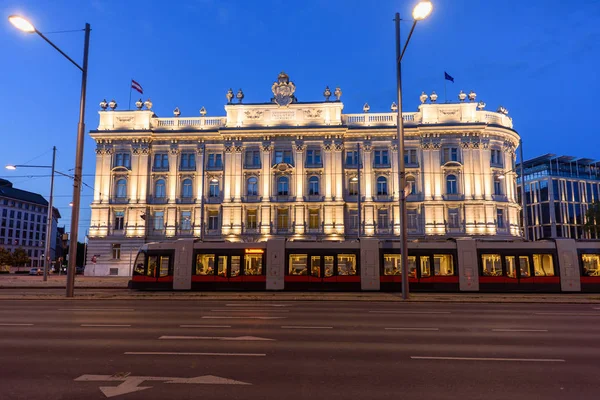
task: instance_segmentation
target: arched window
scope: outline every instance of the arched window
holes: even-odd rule
[[[406,179],[406,184],[408,188],[407,194],[410,195],[415,194],[416,192],[416,180],[414,176],[408,176]]]
[[[163,179],[158,179],[155,184],[155,197],[158,198],[165,198],[166,196],[166,187],[165,180]]]
[[[247,181],[247,195],[250,196],[257,196],[258,194],[258,179],[255,177],[249,177]]]
[[[284,176],[282,176],[278,178],[277,183],[277,194],[280,196],[288,196],[289,194],[289,178]]]
[[[500,179],[501,178],[497,176],[495,177],[494,178],[494,194],[497,195],[502,195],[502,180]]]
[[[116,181],[116,197],[119,198],[126,198],[127,196],[127,180],[123,178]]]
[[[319,195],[319,178],[316,176],[311,176],[309,179],[309,195]]]
[[[212,178],[209,185],[209,197],[210,197],[214,198],[219,197],[220,193],[219,186],[219,180],[215,178]]]
[[[381,176],[377,178],[377,195],[387,195],[388,193],[387,180],[388,179],[383,176]]]
[[[457,194],[457,180],[456,176],[451,174],[446,177],[446,193],[449,194]]]
[[[181,197],[184,198],[191,198],[192,196],[192,180],[188,178],[189,179],[184,179],[182,183],[181,193]]]

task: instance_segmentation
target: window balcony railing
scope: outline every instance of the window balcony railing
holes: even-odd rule
[[[180,166],[179,171],[196,171],[196,167],[195,165],[193,166]]]
[[[424,200],[424,194],[420,193],[415,193],[413,194],[409,194],[406,198],[407,201],[410,202],[419,202]]]
[[[391,168],[391,164],[389,163],[373,163],[373,167],[374,169],[378,169]]]
[[[508,200],[507,196],[503,194],[493,194],[492,197],[493,200],[499,202],[507,202]]]
[[[166,197],[155,197],[151,196],[147,198],[147,203],[150,204],[167,204],[169,201],[170,200]]]
[[[294,196],[286,195],[274,195],[276,196],[271,196],[270,201],[273,202],[290,202],[295,201],[296,198]]]
[[[125,197],[112,197],[110,200],[110,204],[128,204],[130,201],[130,199]]]
[[[249,227],[246,226],[248,225],[243,225],[242,228],[242,234],[245,235],[257,235],[261,234],[260,229],[257,224],[253,224]]]
[[[193,228],[189,227],[181,227],[177,230],[176,235],[179,236],[187,236],[189,237],[194,236]]]
[[[221,229],[220,227],[216,228],[212,228],[208,227],[205,232],[205,235],[212,236],[220,236],[221,234]]]
[[[319,195],[309,195],[303,197],[304,201],[311,202],[321,202],[325,200],[325,196]]]
[[[256,164],[254,163],[248,164],[244,163],[244,169],[261,169],[262,167],[261,163]]]
[[[184,197],[176,199],[176,203],[179,204],[193,204],[197,201],[196,200],[195,198],[187,197]]]
[[[382,226],[376,225],[375,230],[375,234],[378,235],[388,235],[393,234],[393,230],[389,225],[387,226]]]
[[[389,202],[393,200],[393,196],[388,194],[378,194],[373,196],[373,200],[379,202]]]
[[[219,171],[223,170],[223,164],[218,164],[220,165],[207,165],[206,167],[206,171]]]
[[[254,203],[261,202],[262,200],[262,196],[256,195],[245,195],[247,196],[242,196],[242,202],[247,203]]]
[[[419,163],[417,162],[410,162],[406,161],[405,164],[405,168],[419,168]]]
[[[223,196],[221,195],[217,196],[209,196],[205,197],[204,203],[209,204],[217,204],[222,203],[223,199]]]
[[[273,229],[273,233],[275,234],[284,235],[291,234],[293,233],[293,229],[292,227],[288,227],[276,226]]]
[[[349,169],[357,169],[359,165],[358,163],[349,163],[345,162],[344,164],[344,168]],[[362,163],[360,165],[361,170],[362,169],[364,169],[364,167]]]
[[[169,167],[168,166],[164,167],[160,166],[153,166],[152,169],[153,172],[167,172],[169,171]]]
[[[305,163],[305,168],[323,168],[323,164],[322,162],[320,163]]]
[[[464,195],[462,194],[446,194],[442,195],[443,199],[447,201],[459,201],[464,200]]]

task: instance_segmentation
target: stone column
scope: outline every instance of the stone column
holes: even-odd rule
[[[203,224],[201,207],[204,207],[203,203],[205,179],[205,175],[204,171],[205,167],[204,156],[205,158],[204,145],[203,143],[198,145],[195,158],[196,166],[195,184],[196,194],[196,202],[200,207],[197,207],[193,217],[194,225],[194,236],[201,236],[201,231]],[[204,218],[206,218],[205,214]]]
[[[325,201],[332,201],[333,185],[334,180],[333,173],[334,169],[332,153],[333,146],[331,142],[324,142],[323,146],[324,156],[324,163],[325,185]]]
[[[398,202],[400,198],[399,183],[399,163],[398,154],[399,150],[397,144],[393,144],[389,146],[390,154],[390,158],[392,170],[391,178],[389,183],[390,185],[390,191],[393,195],[393,201]]]
[[[169,168],[167,186],[167,190],[168,200],[170,204],[174,204],[178,196],[177,195],[178,184],[177,179],[178,161],[179,149],[176,143],[173,143],[170,148],[169,154],[168,156]]]
[[[244,150],[243,146],[240,144],[236,144],[234,147],[234,164],[230,170],[233,177],[234,183],[234,202],[239,203],[241,202],[242,190],[243,186],[242,177],[243,166],[242,163],[242,157]]]
[[[481,165],[482,177],[484,181],[484,194],[486,200],[492,200],[493,186],[493,178],[490,167],[491,163],[491,152],[489,146],[489,138],[484,138],[481,142]]]
[[[111,186],[112,188],[112,180],[113,178],[111,170],[112,153],[113,153],[112,145],[106,145],[103,152],[102,161],[102,168],[101,177],[102,183],[100,188],[101,194],[101,201],[107,204],[112,193]]]
[[[140,144],[139,153],[140,151],[139,157],[137,174],[138,186],[138,195],[139,203],[145,204],[147,201],[148,186],[150,183],[149,165],[150,163],[150,148],[147,142]]]
[[[98,204],[101,200],[101,190],[100,190],[102,183],[103,151],[104,153],[103,146],[98,142],[95,152],[96,152],[96,165],[95,172],[96,170],[94,188],[96,189],[94,192],[94,198],[93,202]]]
[[[422,176],[423,187],[422,189],[425,202],[432,199],[433,193],[433,186],[434,176],[433,172],[431,156],[431,144],[427,139],[423,138],[421,141],[422,162],[421,169],[423,177]]]
[[[473,169],[472,152],[470,148],[470,141],[468,137],[461,141],[462,154],[463,174],[462,180],[464,188],[464,192],[465,200],[469,200],[472,199],[473,193],[473,186],[472,182],[473,176]]]
[[[234,150],[232,142],[227,142],[229,143],[225,143],[225,154],[223,174],[223,203],[227,203],[231,202],[232,192],[232,185],[233,175],[235,172],[234,158],[233,153]]]
[[[344,146],[342,142],[339,142],[334,144],[333,163],[333,181],[335,186],[333,190],[332,197],[334,197],[336,201],[343,201],[343,181],[344,177],[343,175],[344,171],[343,164],[343,154]]]
[[[296,185],[295,196],[297,202],[303,202],[304,198],[303,197],[305,193],[304,186],[305,182],[304,169],[304,152],[307,146],[301,141],[295,141],[294,145],[295,157],[295,175]],[[298,221],[298,218],[296,218],[296,224],[302,223],[304,221]]]
[[[271,153],[273,149],[273,145],[269,142],[264,142],[261,148],[262,156],[262,171],[261,175],[262,181],[262,202],[266,203],[270,202],[271,190],[272,177],[271,168]],[[264,224],[269,224],[264,219]]]
[[[431,161],[431,171],[433,179],[433,187],[434,189],[432,195],[435,200],[441,200],[443,199],[442,195],[445,193],[445,178],[442,173],[441,162],[441,142],[439,139],[432,142]]]
[[[373,181],[372,158],[372,145],[369,143],[365,143],[362,149],[363,157],[364,161],[361,175],[364,176],[364,184],[365,202],[370,202],[373,198]],[[392,182],[389,182],[390,186],[389,189],[392,194],[393,190]],[[390,150],[390,156],[393,154]]]

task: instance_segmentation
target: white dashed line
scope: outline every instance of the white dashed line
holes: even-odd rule
[[[82,324],[79,326],[84,327],[131,327],[131,325],[110,324]]]
[[[407,327],[388,327],[390,328],[385,328],[385,330],[392,330],[411,331],[439,331],[439,328],[431,328]]]
[[[329,326],[281,326],[282,329],[333,329],[333,327]]]
[[[252,357],[263,357],[267,355],[264,353],[205,353],[183,352],[125,352],[124,355],[165,355],[188,356],[229,356]]]
[[[492,358],[470,357],[439,357],[417,356],[411,356],[411,359],[420,360],[446,360],[469,361],[502,361],[525,362],[565,362],[565,359],[538,359],[516,358]]]
[[[0,326],[32,326],[35,324],[29,323],[0,323]]]
[[[387,310],[382,310],[378,311],[369,311],[369,313],[379,313],[398,314],[451,314],[451,312],[447,311],[407,311]]]
[[[94,308],[64,308],[62,309],[58,309],[58,311],[135,311],[135,309],[131,308],[114,308],[110,309]]]
[[[281,319],[285,319],[288,317],[269,317],[251,316],[245,317],[247,316],[202,316],[202,319],[253,319],[266,320]]]
[[[161,336],[158,340],[207,340],[230,341],[274,341],[275,339],[266,338],[250,336],[228,337],[215,337],[193,336]]]
[[[492,331],[497,332],[548,332],[548,330],[546,329],[491,329]]]
[[[181,325],[178,327],[185,328],[231,328],[231,325]]]

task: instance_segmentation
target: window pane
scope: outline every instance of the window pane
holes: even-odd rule
[[[501,256],[498,254],[484,254],[481,256],[482,262],[482,276],[502,276]]]
[[[214,275],[214,270],[215,254],[198,254],[196,258],[196,262],[195,275]]]
[[[148,268],[146,272],[146,275],[152,277],[156,277],[156,272],[158,261],[158,257],[156,256],[149,256],[148,259]]]
[[[553,276],[555,275],[554,271],[553,260],[552,256],[549,254],[534,254],[533,257],[534,268],[534,272],[535,276]]]
[[[582,254],[583,268],[583,276],[600,276],[600,254]]]
[[[289,259],[289,275],[307,275],[307,254],[290,254]]]
[[[226,277],[227,275],[227,256],[219,256],[218,259],[218,276],[222,277]]]
[[[321,257],[319,256],[311,256],[311,275],[315,277],[321,277],[321,270],[320,266],[321,262]]]
[[[334,257],[332,256],[324,256],[324,266],[325,270],[324,275],[325,277],[329,277],[333,276],[334,264]]]
[[[144,271],[146,254],[143,252],[139,252],[137,256],[135,261],[135,265],[133,274],[136,275],[144,275]]]
[[[401,254],[384,254],[384,275],[401,275]]]
[[[231,259],[231,277],[236,277],[240,275],[240,271],[241,257],[239,256],[232,256]]]
[[[519,256],[519,263],[520,277],[531,277],[531,270],[530,261],[528,256]]]
[[[435,276],[454,276],[454,266],[453,262],[454,260],[452,254],[434,254],[434,268]]]
[[[263,254],[245,254],[245,264],[244,275],[262,275],[262,260]]]
[[[505,257],[506,267],[506,276],[512,278],[517,278],[516,273],[516,257],[514,256],[507,256]]]
[[[356,255],[352,254],[338,254],[338,275],[356,275]]]
[[[421,277],[430,277],[431,275],[430,259],[426,256],[421,256],[420,259],[420,263]]]

